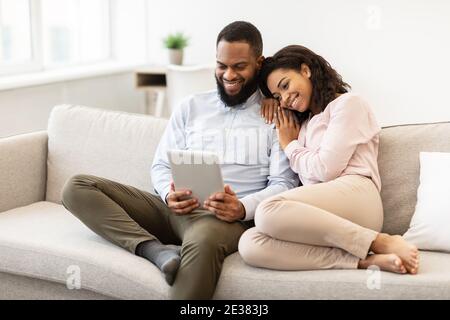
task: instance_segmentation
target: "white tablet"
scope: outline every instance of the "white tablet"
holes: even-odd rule
[[[214,193],[224,191],[224,185],[219,162],[218,156],[212,152],[183,150],[168,150],[168,158],[170,163],[175,190],[184,189],[188,189],[192,191],[192,196],[199,200],[200,208],[203,208],[203,202],[209,198]]]

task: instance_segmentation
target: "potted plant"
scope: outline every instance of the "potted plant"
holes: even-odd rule
[[[176,33],[170,34],[163,39],[164,46],[168,49],[169,53],[169,63],[179,65],[181,65],[183,61],[183,50],[188,44],[188,38],[181,31]]]

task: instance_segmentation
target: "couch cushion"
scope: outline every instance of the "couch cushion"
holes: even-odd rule
[[[81,288],[106,296],[125,299],[167,299],[169,288],[158,269],[146,260],[136,256],[112,244],[93,233],[63,207],[51,202],[38,202],[31,205],[4,212],[0,217],[0,272],[40,279],[65,284],[69,277],[73,275],[74,266],[80,270]],[[368,289],[367,282],[371,274],[364,270],[331,270],[286,272],[255,268],[246,265],[237,252],[226,259],[214,298],[219,299],[387,299],[394,298],[415,299],[450,298],[450,254],[443,253],[421,252],[421,268],[418,275],[400,275],[382,272],[380,276],[380,289]],[[1,282],[0,290],[4,289]]]
[[[380,145],[378,161],[382,185],[381,195],[384,209],[384,222],[383,231],[392,234],[402,234],[406,232],[415,209],[417,198],[417,190],[419,183],[419,151],[438,152],[450,152],[450,122],[444,122],[442,123],[407,125],[396,126],[383,128],[380,138]]]
[[[404,275],[385,272],[375,273],[371,270],[327,270],[305,271],[276,271],[251,267],[245,264],[238,254],[234,254],[226,259],[214,299],[283,299],[299,300],[304,299],[450,299],[450,254],[433,252],[421,252],[421,266],[417,275]]]
[[[0,272],[0,299],[3,300],[82,300],[110,300],[115,298],[107,296],[88,290],[82,289],[72,290],[68,290],[66,284],[59,283],[40,279],[27,276],[23,276],[10,273]]]
[[[78,106],[61,105],[54,108],[50,116],[48,130],[48,175],[46,200],[60,203],[60,192],[66,180],[72,175],[81,173],[97,175],[139,188],[146,191],[153,192],[150,174],[151,165],[157,145],[168,121],[150,116]],[[450,122],[430,124],[405,125],[383,128],[380,139],[380,150],[378,160],[382,185],[381,193],[384,209],[384,231],[393,234],[403,234],[407,230],[415,208],[417,190],[419,179],[419,151],[431,151],[450,152]]]
[[[48,124],[48,174],[46,200],[60,203],[60,192],[66,180],[74,174],[91,174],[103,177],[134,186],[142,190],[153,192],[150,174],[152,160],[158,143],[168,121],[145,115],[68,105],[60,105],[52,109]]]
[[[62,206],[51,202],[38,202],[31,205],[10,210],[0,214],[0,272],[6,272],[18,275],[53,281],[64,284],[80,270],[81,288],[112,297],[126,299],[165,299],[168,295],[168,286],[157,268],[146,260],[136,256],[121,248],[103,239],[92,232]]]

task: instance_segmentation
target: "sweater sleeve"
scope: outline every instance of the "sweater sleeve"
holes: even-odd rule
[[[329,123],[318,148],[314,150],[301,146],[297,140],[292,141],[285,149],[285,153],[289,160],[292,170],[312,180],[324,182],[332,180],[340,176],[347,166],[358,145],[369,142],[380,130],[366,102],[360,97],[355,95],[351,95],[331,106]]]

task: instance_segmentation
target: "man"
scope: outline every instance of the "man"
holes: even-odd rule
[[[240,236],[250,226],[257,206],[261,201],[271,196],[297,186],[298,181],[280,147],[274,127],[260,118],[260,104],[262,97],[257,87],[257,75],[262,63],[262,40],[259,31],[250,23],[238,21],[230,24],[221,31],[217,39],[217,61],[216,72],[217,90],[191,96],[182,103],[174,112],[159,144],[152,167],[152,179],[158,196],[99,177],[84,175],[73,176],[66,184],[63,191],[63,204],[93,231],[116,244],[154,263],[163,273],[167,282],[171,285],[170,299],[208,299],[213,296],[225,257],[237,250]],[[202,205],[196,199],[184,200],[190,190],[177,190],[173,183],[167,153],[168,149],[201,150],[214,151],[219,155],[223,179],[226,184],[223,192],[215,193]]]

